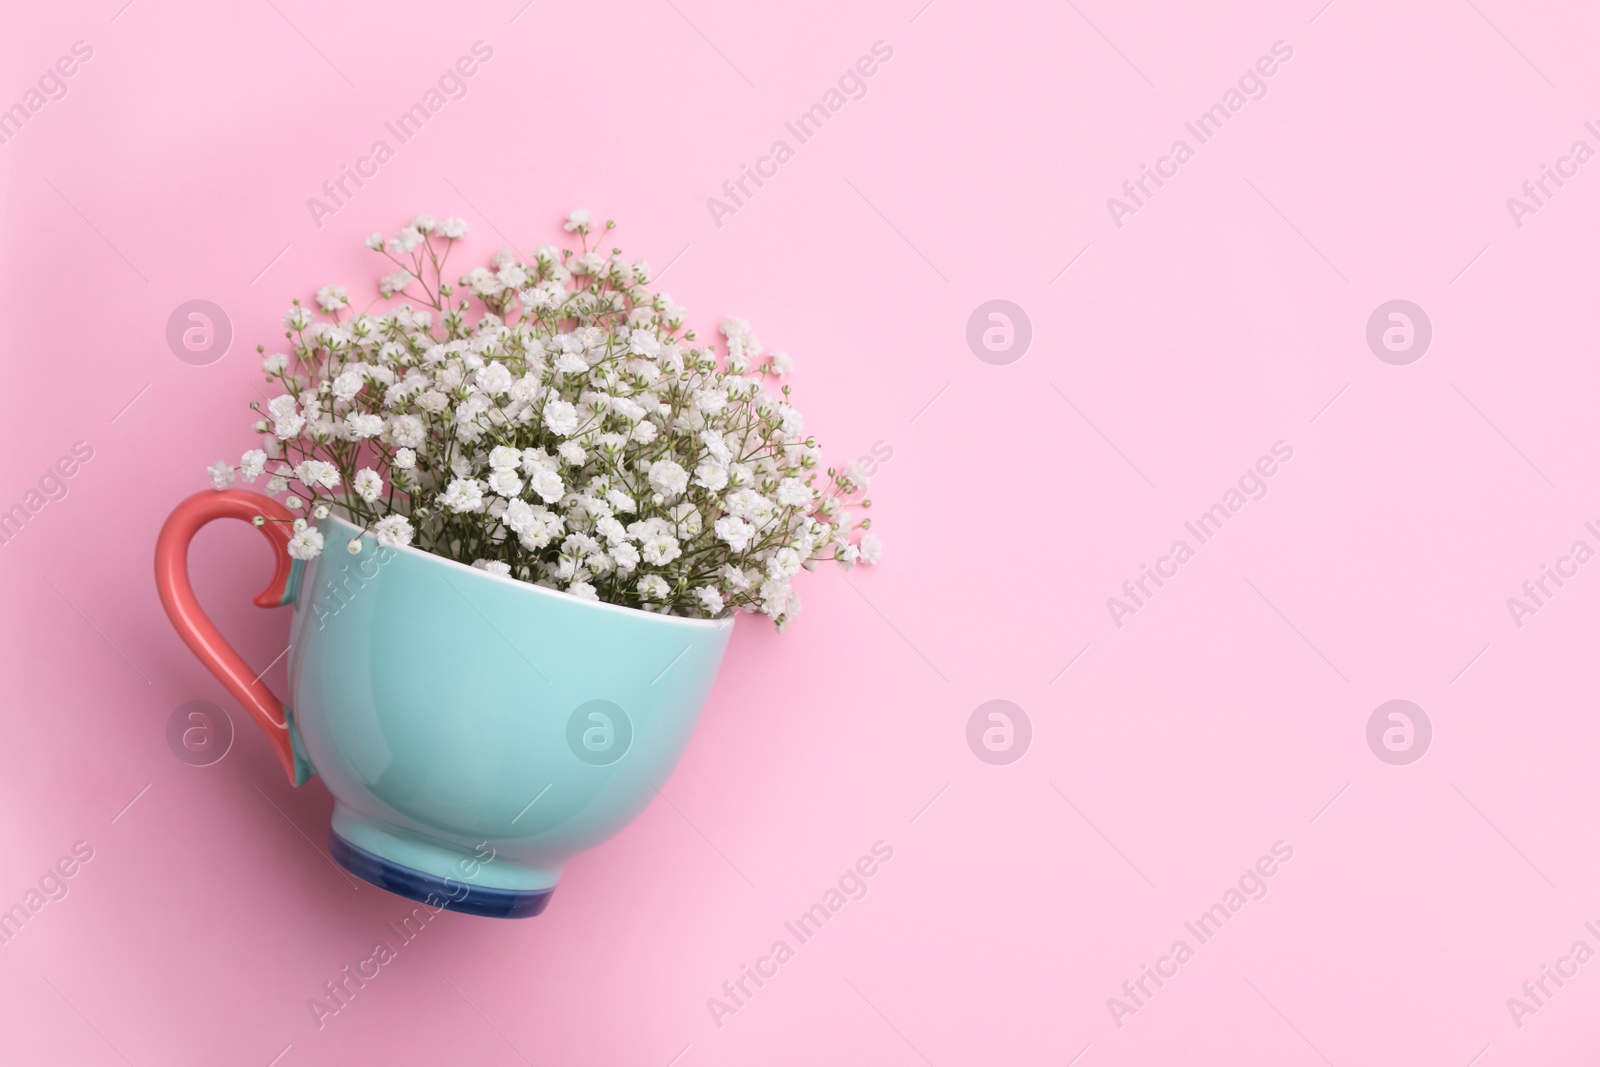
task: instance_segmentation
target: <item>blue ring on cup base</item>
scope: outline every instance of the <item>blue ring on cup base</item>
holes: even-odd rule
[[[512,890],[472,885],[457,880],[443,878],[394,863],[351,843],[331,830],[329,846],[332,858],[344,869],[371,884],[400,896],[447,910],[486,917],[508,919],[534,917],[544,910],[554,890]]]

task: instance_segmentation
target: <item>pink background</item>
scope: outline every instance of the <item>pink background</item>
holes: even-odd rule
[[[79,39],[95,54],[0,153],[7,386],[0,393],[0,508],[11,506],[80,439],[95,456],[1,552],[7,761],[0,779],[0,908],[18,901],[77,840],[95,856],[0,954],[0,1060],[12,1064],[558,1064],[1578,1064],[1600,1054],[1600,963],[1590,962],[1518,1027],[1505,1002],[1600,923],[1593,634],[1600,623],[1600,565],[1589,564],[1519,629],[1505,603],[1597,521],[1593,302],[1600,163],[1590,163],[1519,229],[1505,203],[1599,119],[1593,16],[1581,5],[1480,0],[1017,4],[639,2],[635,4],[195,2],[111,0],[13,7],[0,43],[0,102],[12,102]],[[443,914],[320,1030],[306,1001],[371,950],[410,905],[340,874],[326,857],[327,791],[288,788],[264,741],[166,625],[149,576],[156,527],[212,461],[245,448],[258,359],[288,301],[329,280],[369,287],[377,261],[359,240],[425,211],[469,220],[472,259],[557,238],[559,214],[579,204],[621,222],[617,244],[650,260],[702,329],[733,313],[795,359],[798,404],[839,461],[892,447],[871,491],[887,552],[879,569],[805,580],[806,612],[787,635],[744,619],[694,742],[660,799],[620,836],[571,863],[546,915],[516,924]],[[249,606],[270,565],[253,532],[210,529],[193,554],[200,596],[253,664],[282,650],[288,618]],[[494,58],[320,230],[304,205],[480,38]],[[1295,457],[1121,629],[1105,604],[1280,439]],[[775,139],[879,39],[894,58],[735,215],[715,225],[704,202]],[[706,1004],[879,839],[895,857],[720,1029]],[[1135,215],[1112,223],[1112,197],[1280,39],[1294,58]],[[197,698],[227,706],[240,733],[225,760],[202,769],[179,762],[164,741],[172,709]],[[228,356],[202,368],[175,359],[163,336],[172,309],[196,297],[220,303],[236,329]],[[965,741],[969,715],[992,698],[1016,702],[1032,721],[1032,747],[1007,767],[981,763]],[[1426,309],[1435,338],[1420,362],[1392,367],[1366,346],[1368,315],[1397,297]],[[1000,297],[1026,309],[1035,338],[1020,362],[988,365],[964,341],[972,309]],[[1417,702],[1435,730],[1424,759],[1393,767],[1367,747],[1367,717],[1391,698]],[[1294,855],[1208,945],[1184,930],[1280,839]],[[1106,1002],[1182,937],[1196,955],[1119,1028]]]

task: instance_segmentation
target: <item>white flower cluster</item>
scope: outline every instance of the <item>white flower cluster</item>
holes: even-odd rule
[[[459,278],[459,290],[444,281],[444,263],[466,223],[422,215],[388,240],[376,232],[365,242],[397,268],[380,279],[382,299],[414,299],[380,315],[353,311],[345,287],[327,284],[315,293],[321,318],[296,302],[283,318],[291,353],[264,356],[263,371],[283,393],[256,409],[263,447],[245,452],[236,468],[220,461],[208,471],[218,489],[267,474],[266,492],[320,519],[333,507],[387,546],[412,545],[492,572],[591,599],[674,615],[712,618],[736,607],[768,615],[782,628],[800,611],[793,577],[821,561],[876,563],[882,549],[867,517],[857,520],[848,507],[863,485],[852,469],[829,469],[819,489],[821,454],[783,384],[776,395],[767,387],[792,369],[788,355],[766,355],[746,321],[723,321],[724,352],[699,344],[672,297],[649,290],[649,266],[592,248],[589,214],[570,212],[564,227],[580,239],[579,249],[542,246],[527,260],[507,248]],[[324,546],[320,531],[298,517],[288,551],[297,559],[314,558]]]

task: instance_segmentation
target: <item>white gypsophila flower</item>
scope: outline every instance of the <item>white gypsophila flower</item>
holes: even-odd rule
[[[701,445],[706,446],[706,451],[710,454],[710,458],[726,467],[733,461],[733,452],[721,433],[716,430],[701,430]],[[722,393],[717,396],[722,397]]]
[[[798,573],[801,568],[801,557],[795,549],[788,547],[783,547],[767,560],[768,575],[774,578],[789,578]]]
[[[227,489],[233,484],[235,476],[234,468],[221,459],[207,468],[208,475],[214,488],[220,491]]]
[[[559,475],[553,471],[542,467],[535,470],[530,479],[529,486],[538,496],[548,504],[552,504],[561,499],[565,492],[565,488]]]
[[[544,408],[544,423],[553,433],[564,437],[574,432],[578,425],[577,408],[571,403],[560,400],[551,400]]]
[[[363,468],[354,475],[352,482],[352,489],[361,499],[368,503],[374,503],[383,493],[383,479],[376,471],[370,468]]]
[[[509,500],[500,520],[515,533],[521,535],[529,532],[540,524],[540,518],[532,504],[520,499]]]
[[[366,383],[362,374],[357,369],[346,369],[333,380],[331,388],[332,394],[337,400],[346,401],[350,400],[360,392]]]
[[[502,247],[482,266],[462,265],[458,289],[440,274],[445,252],[468,231],[459,218],[418,213],[388,240],[378,233],[365,243],[389,259],[378,290],[393,302],[370,314],[352,311],[348,290],[332,282],[284,313],[287,353],[263,357],[262,371],[281,393],[252,416],[260,445],[241,456],[236,475],[247,482],[271,471],[265,488],[297,514],[329,515],[330,505],[389,547],[408,545],[600,601],[690,617],[723,617],[735,609],[766,614],[782,629],[799,613],[798,572],[832,559],[847,567],[881,558],[881,543],[865,529],[867,500],[844,508],[867,484],[859,465],[830,469],[781,381],[793,368],[786,353],[767,354],[748,321],[730,316],[720,323],[720,338],[695,339],[673,297],[649,288],[650,269],[591,236],[612,231],[579,209],[565,220],[573,247],[539,246],[530,257]],[[235,471],[219,463],[212,475],[221,486]]]
[[[762,609],[766,614],[776,617],[784,614],[788,611],[792,590],[790,583],[786,579],[774,578],[764,582],[760,588],[759,595],[762,602]]]
[[[715,617],[722,612],[724,605],[724,599],[715,586],[704,586],[695,590],[695,595],[698,600],[703,611],[710,617]]]
[[[295,466],[294,473],[301,483],[311,489],[335,489],[340,483],[340,476],[337,468],[331,463],[320,460],[306,460]]]
[[[714,524],[714,529],[718,538],[725,542],[734,553],[743,553],[756,531],[754,526],[740,518],[733,516],[727,516],[717,520]]]
[[[421,417],[410,414],[394,416],[388,431],[393,442],[404,450],[412,450],[422,447],[427,439],[428,428]]]
[[[380,280],[380,291],[385,297],[404,290],[418,279],[407,270],[401,270],[384,276]]]
[[[346,424],[352,437],[356,439],[366,439],[378,436],[384,430],[384,421],[381,416],[368,413],[352,413],[346,417]]]
[[[509,577],[511,573],[511,568],[509,564],[502,561],[484,559],[480,558],[474,561],[470,566],[500,576]]]
[[[713,492],[720,491],[728,484],[728,471],[725,465],[713,458],[707,458],[697,465],[695,473],[695,483]]]
[[[334,312],[348,306],[349,302],[345,287],[338,285],[325,285],[316,291],[316,299],[320,307],[326,312]]]
[[[591,216],[587,209],[579,208],[569,212],[564,225],[564,229],[571,232],[587,226]]]
[[[522,492],[523,482],[514,470],[508,469],[498,469],[492,471],[486,480],[491,491],[502,497],[509,498],[515,497]]]
[[[451,481],[441,499],[441,504],[454,513],[475,513],[484,509],[483,486],[477,480],[469,478],[458,478]]]
[[[308,526],[295,532],[291,537],[287,546],[288,553],[293,559],[308,560],[316,558],[322,551],[324,540],[323,536],[316,528]]]
[[[374,250],[381,250],[383,247],[384,239],[382,233],[375,231],[367,237],[364,243],[367,248]]]
[[[640,546],[641,555],[646,562],[653,565],[666,565],[681,555],[681,548],[677,539],[671,536],[658,536],[645,539]]]
[[[753,519],[760,523],[774,511],[771,502],[755,490],[743,487],[728,495],[726,502],[727,511],[740,518]]]
[[[800,478],[786,478],[780,482],[776,495],[779,504],[791,507],[803,506],[811,501],[812,491]]]
[[[410,545],[414,536],[414,530],[407,518],[397,514],[391,514],[377,521],[373,527],[373,533],[378,544],[383,547],[396,548]]]
[[[651,463],[648,473],[649,483],[656,491],[667,497],[676,496],[684,491],[688,484],[688,474],[678,463],[668,458]]]
[[[408,226],[386,242],[386,249],[392,255],[399,255],[411,252],[423,242],[425,236],[413,226]]]

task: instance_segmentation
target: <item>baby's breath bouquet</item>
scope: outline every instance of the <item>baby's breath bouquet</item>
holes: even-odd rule
[[[268,474],[267,493],[318,520],[334,512],[370,533],[380,547],[412,546],[498,574],[589,599],[672,615],[715,619],[736,607],[768,615],[782,628],[800,611],[794,575],[829,559],[847,568],[879,559],[880,542],[846,506],[865,484],[855,468],[818,470],[822,456],[789,401],[790,385],[770,390],[792,367],[785,353],[766,355],[746,321],[724,320],[722,353],[684,326],[682,307],[649,288],[649,267],[592,246],[589,213],[577,209],[564,223],[579,248],[539,247],[529,260],[507,248],[451,285],[445,281],[446,260],[467,229],[460,219],[419,216],[390,239],[376,232],[365,243],[397,268],[379,281],[383,302],[404,301],[382,313],[353,311],[345,287],[327,284],[315,294],[321,317],[296,302],[283,317],[290,353],[264,356],[264,372],[281,394],[255,409],[262,447],[245,452],[236,468],[221,460],[209,470],[217,489]],[[322,533],[297,517],[288,552],[297,559],[314,559],[323,547]]]

